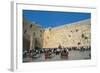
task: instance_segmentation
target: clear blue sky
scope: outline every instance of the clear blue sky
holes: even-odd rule
[[[72,12],[60,12],[56,11],[58,12],[54,11],[43,11],[29,10],[23,10],[23,17],[28,20],[32,22],[35,22],[42,26],[44,28],[51,27],[60,26],[61,25],[70,23],[75,22],[86,19],[91,18],[91,13],[86,13]]]

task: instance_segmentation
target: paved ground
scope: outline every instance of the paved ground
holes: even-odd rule
[[[88,51],[82,51],[84,52],[78,51],[69,51],[68,58],[62,58],[61,55],[58,55],[52,54],[51,58],[45,59],[45,55],[43,54],[40,55],[40,56],[33,58],[29,57],[23,58],[23,62],[34,62],[47,61],[52,61],[65,60],[81,60],[90,59],[92,58],[88,55],[92,52]]]

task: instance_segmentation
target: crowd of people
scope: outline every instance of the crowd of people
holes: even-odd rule
[[[89,47],[75,47],[67,48],[69,47],[65,48],[60,45],[59,44],[58,48],[41,48],[35,49],[37,48],[33,49],[29,50],[30,49],[23,50],[23,57],[25,57],[29,56],[33,58],[34,57],[38,57],[42,54],[46,55],[45,56],[45,58],[49,58],[52,57],[52,54],[59,55],[61,55],[61,57],[65,57],[68,58],[68,55],[69,51],[73,51],[71,50],[78,51],[84,51],[91,50],[91,49],[90,45]]]

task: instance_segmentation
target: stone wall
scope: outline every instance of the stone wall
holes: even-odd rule
[[[52,28],[45,29],[44,36],[44,43],[43,47],[46,48],[54,48],[59,46],[60,45],[64,47],[73,47],[86,46],[90,46],[91,44],[91,23],[89,18],[88,20],[84,20],[79,22],[76,22],[71,24],[67,24],[60,26]]]
[[[63,24],[63,25],[51,28],[43,28],[36,23],[32,22],[30,22],[26,20],[23,21],[23,39],[24,41],[23,43],[24,49],[26,45],[26,48],[30,47],[28,48],[33,49],[37,47],[42,48],[56,48],[60,45],[64,47],[74,47],[87,46],[91,46],[91,20],[89,19],[85,19],[87,20],[84,20],[77,22],[69,24]]]
[[[30,44],[27,48],[32,49],[37,48],[35,47],[39,48],[43,47],[43,33],[44,29],[36,23],[34,22],[30,22],[26,20],[24,20],[23,23],[23,39],[24,43],[23,41],[23,46],[27,46],[25,45]],[[25,42],[25,40],[29,41],[30,42]]]

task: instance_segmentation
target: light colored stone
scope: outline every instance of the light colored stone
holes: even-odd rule
[[[36,46],[40,48],[58,48],[59,44],[60,45],[64,47],[76,47],[85,46],[83,47],[91,46],[91,21],[90,19],[86,19],[86,20],[79,21],[74,23],[66,24],[65,24],[55,27],[51,28],[53,27],[47,28],[43,28],[35,23],[27,22],[27,24],[25,24],[25,19],[23,24],[24,26],[23,33],[24,33],[23,35],[26,39],[30,41],[31,46],[32,46],[32,43],[35,47]],[[30,40],[29,40],[33,35],[33,39],[31,39],[35,42],[33,42]],[[30,27],[32,23],[32,28],[29,27],[29,25]],[[27,30],[27,31],[25,34],[24,31]],[[30,47],[31,50],[32,47]],[[34,34],[35,32],[35,36]],[[36,41],[37,39],[37,43]]]

